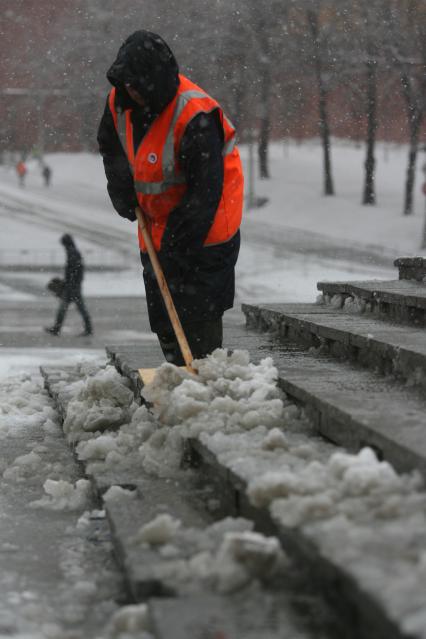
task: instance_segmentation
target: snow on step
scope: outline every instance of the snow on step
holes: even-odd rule
[[[397,303],[404,303],[426,309],[426,286],[422,283],[411,280],[366,280],[368,281],[326,282],[320,281],[317,285],[318,290],[326,292],[333,291],[345,293],[352,293],[359,294],[363,297],[367,297],[378,300]]]
[[[330,635],[320,627],[318,611],[310,614],[307,610],[308,597],[301,599],[301,607],[304,617],[303,624],[296,617],[295,612],[284,597],[279,598],[274,593],[258,590],[226,598],[211,594],[207,596],[196,596],[190,599],[157,599],[150,604],[150,611],[157,639],[188,639],[196,636],[217,639],[281,639],[285,637],[293,639],[306,639],[311,636],[317,639],[325,639]],[[317,616],[316,622],[308,618]]]
[[[178,446],[179,455],[175,455],[176,441],[182,440],[182,433],[175,440],[173,430],[160,428],[154,433],[152,416],[144,407],[136,406],[128,392],[128,380],[119,376],[111,366],[94,374],[90,369],[85,380],[81,368],[69,374],[70,386],[67,393],[65,375],[53,370],[45,370],[46,379],[52,393],[63,403],[64,429],[70,442],[77,445],[76,452],[103,495],[105,509],[111,525],[116,553],[124,569],[129,590],[137,602],[157,595],[186,594],[179,602],[187,613],[190,608],[192,622],[201,627],[206,621],[204,611],[209,602],[223,602],[221,628],[242,628],[240,616],[243,607],[255,611],[256,623],[252,626],[263,630],[270,639],[278,639],[283,627],[292,635],[306,639],[321,636],[320,624],[314,620],[321,602],[306,589],[297,594],[294,589],[295,576],[290,574],[289,564],[277,539],[253,532],[253,523],[244,519],[229,517],[215,522],[209,510],[217,520],[219,501],[211,486],[206,486],[190,470],[181,468],[182,446]],[[117,615],[116,625],[125,627],[139,623],[140,611],[122,609]],[[299,619],[292,605],[296,595],[313,608],[310,621]],[[142,467],[158,472],[161,467],[152,461],[158,448],[167,478],[163,479],[145,473]],[[167,623],[158,619],[155,631],[157,637],[170,636],[170,615]],[[264,592],[262,584],[271,580],[281,579],[277,591]],[[105,419],[105,406],[113,417],[110,430]],[[118,415],[130,419],[130,423],[121,425],[117,431]],[[268,610],[280,610],[279,615],[271,619]],[[261,612],[256,607],[261,599],[266,606]],[[121,454],[129,463],[131,471],[122,464]],[[135,453],[138,459],[139,474],[135,470]],[[123,489],[131,476],[133,485]],[[168,430],[170,436],[165,447],[164,440]],[[159,609],[154,600],[148,606]],[[316,630],[312,635],[309,626],[313,624]],[[105,488],[114,478],[117,483]],[[143,441],[150,440],[144,450]]]
[[[278,373],[269,357],[256,365],[249,362],[248,354],[237,350],[229,357],[224,350],[216,353],[199,363],[199,377],[194,378],[168,364],[162,366],[154,383],[145,389],[146,398],[155,406],[157,428],[146,434],[138,448],[141,466],[173,478],[178,474],[186,439],[199,440],[217,461],[217,468],[238,480],[239,487],[245,486],[254,508],[268,508],[279,530],[291,531],[313,549],[359,592],[358,611],[364,620],[371,606],[364,610],[365,596],[379,613],[377,624],[386,624],[388,637],[425,637],[426,547],[426,495],[416,474],[398,475],[388,463],[379,461],[371,449],[366,448],[358,454],[338,453],[332,445],[312,436],[312,426],[299,418],[298,408],[286,401],[276,384]],[[101,372],[89,383],[97,392],[97,402],[103,395],[99,387],[110,382],[110,373]],[[136,420],[136,409],[127,428],[137,430],[148,416],[141,413]],[[82,444],[103,435],[82,429]],[[85,388],[75,400],[91,401]],[[116,403],[125,397],[127,393],[115,392]]]
[[[338,302],[337,297],[342,298],[338,306],[342,306],[346,298],[351,297],[355,299],[359,299],[368,304],[368,310],[375,312],[376,310],[381,315],[390,317],[398,321],[407,321],[424,325],[426,310],[426,287],[424,283],[413,280],[398,280],[390,281],[370,280],[368,281],[331,282],[318,282],[317,287],[327,298],[335,298],[336,305]]]
[[[249,325],[264,330],[270,329],[276,331],[282,343],[296,341],[307,347],[321,347],[325,352],[359,362],[363,365],[385,373],[392,373],[412,385],[426,386],[426,342],[424,329],[387,323],[368,315],[350,314],[334,309],[331,305],[321,306],[310,304],[270,304],[254,305],[244,304],[243,309]]]
[[[190,479],[168,480],[148,476],[141,472],[135,490],[119,493],[114,497],[117,487],[110,488],[104,496],[105,506],[111,526],[116,550],[124,570],[130,591],[137,602],[149,597],[174,594],[180,590],[180,580],[175,571],[179,553],[172,550],[168,556],[166,551],[162,554],[157,551],[173,544],[177,533],[184,523],[187,527],[204,529],[211,521],[205,510],[204,517],[190,505],[198,499],[207,501],[213,498],[212,494],[195,485]],[[183,565],[180,578],[188,578],[187,572],[182,576]]]
[[[305,406],[321,434],[331,440],[352,450],[357,450],[365,445],[371,446],[400,471],[419,470],[426,478],[426,399],[414,390],[400,385],[391,379],[378,376],[371,372],[343,362],[335,362],[328,357],[304,351],[287,350],[274,335],[257,333],[258,343],[249,349],[252,360],[257,361],[268,351],[274,353],[274,360],[279,372],[279,384],[288,395]],[[279,328],[278,319],[274,327]]]
[[[247,485],[249,497],[255,506],[269,506],[274,519],[280,526],[300,529],[301,533],[317,546],[321,555],[353,576],[361,589],[382,606],[396,627],[402,625],[401,636],[410,631],[416,636],[425,636],[422,622],[426,613],[424,598],[426,587],[425,555],[426,495],[421,489],[421,481],[416,474],[399,476],[387,462],[379,462],[371,449],[366,448],[357,455],[337,453],[333,447],[303,434],[303,422],[297,422],[297,410],[290,405],[282,405],[278,421],[284,429],[284,438],[272,431],[277,427],[276,397],[269,384],[273,379],[271,366],[263,362],[263,381],[269,383],[256,419],[237,419],[238,408],[235,404],[248,375],[250,382],[254,379],[242,365],[246,360],[240,359],[238,373],[233,365],[240,353],[234,353],[226,367],[219,355],[216,370],[213,356],[200,365],[201,382],[179,381],[166,369],[146,395],[155,400],[156,410],[175,429],[181,426],[192,437],[196,436],[217,458],[220,466],[225,467]],[[254,394],[262,389],[262,375],[257,389],[253,384],[252,395],[243,393],[246,405]],[[215,399],[214,388],[221,388],[223,396],[219,405]],[[264,418],[268,414],[274,414],[272,422]],[[266,408],[272,402],[275,408],[271,411]],[[395,569],[401,580],[395,579]],[[351,540],[348,549],[347,538]]]

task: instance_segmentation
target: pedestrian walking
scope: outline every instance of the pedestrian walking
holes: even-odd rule
[[[90,317],[82,296],[82,283],[84,275],[84,265],[82,257],[76,246],[72,236],[68,234],[64,234],[60,240],[64,247],[66,252],[66,261],[63,288],[60,298],[61,300],[57,313],[55,322],[52,327],[45,327],[45,331],[53,335],[59,335],[70,303],[75,303],[84,323],[84,331],[78,336],[89,336],[93,334],[92,326]]]
[[[25,177],[27,173],[27,168],[25,162],[21,160],[17,162],[16,166],[16,170],[18,178],[19,186],[24,187],[25,183]]]
[[[52,171],[50,167],[46,164],[44,164],[42,170],[42,174],[44,181],[46,187],[49,187],[50,184]]]
[[[107,187],[113,206],[122,217],[135,222],[135,207],[139,205],[147,216],[151,236],[194,357],[203,357],[222,344],[222,318],[224,311],[233,306],[235,283],[235,268],[240,246],[240,227],[243,199],[243,172],[235,140],[235,129],[216,100],[180,72],[173,53],[161,37],[151,32],[140,30],[129,36],[119,50],[115,61],[107,72],[107,77],[112,86],[98,132],[98,141],[107,179]],[[151,330],[156,333],[166,359],[181,366],[183,361],[146,249],[142,235],[139,229],[139,243]]]

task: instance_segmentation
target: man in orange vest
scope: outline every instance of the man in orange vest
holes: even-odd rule
[[[113,206],[122,217],[135,222],[135,207],[139,204],[148,218],[151,235],[172,294],[176,307],[194,356],[200,359],[222,344],[222,318],[224,311],[233,306],[235,281],[234,273],[240,245],[240,226],[243,202],[243,176],[240,158],[235,142],[235,129],[217,102],[202,89],[180,73],[174,55],[161,37],[151,32],[137,31],[124,42],[107,74],[112,86],[98,132],[98,143],[104,162],[108,190]],[[142,235],[138,233],[151,329],[157,334],[166,359],[181,366],[183,362],[146,250]]]

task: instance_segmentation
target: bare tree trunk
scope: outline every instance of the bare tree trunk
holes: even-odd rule
[[[372,205],[376,204],[375,186],[375,151],[377,124],[377,64],[375,60],[370,57],[367,63],[367,151],[365,163],[365,181],[363,199],[363,205]]]
[[[322,81],[319,85],[320,96],[319,99],[319,105],[320,121],[319,119],[320,133],[322,142],[324,163],[324,195],[335,195],[331,165],[331,151],[330,132],[328,120],[327,105],[327,94]]]
[[[307,15],[315,50],[315,57],[314,59],[319,99],[318,107],[319,111],[319,128],[323,151],[324,195],[335,195],[332,173],[331,162],[331,153],[330,130],[327,107],[327,90],[324,81],[321,56],[319,41],[319,33],[318,14],[313,11],[308,11]]]
[[[268,149],[270,129],[270,74],[269,67],[265,66],[262,83],[262,103],[258,144],[259,173],[260,179],[270,179],[268,156]]]
[[[268,150],[270,130],[270,123],[271,71],[270,46],[268,38],[268,32],[264,15],[257,22],[257,38],[260,50],[260,63],[259,67],[261,94],[260,98],[261,102],[260,109],[260,122],[258,140],[259,175],[261,179],[270,179],[269,166]],[[252,7],[257,7],[257,1]]]
[[[421,118],[417,117],[412,119],[410,123],[410,144],[406,177],[404,200],[404,206],[403,215],[409,215],[413,213],[413,196],[415,180],[415,173],[417,157],[419,136],[420,130]]]
[[[413,195],[415,180],[415,172],[420,131],[424,113],[422,105],[423,103],[412,89],[409,76],[407,72],[403,70],[401,76],[402,87],[407,106],[407,115],[410,134],[410,143],[406,176],[403,215],[409,215],[413,213]],[[426,84],[423,85],[426,89]]]

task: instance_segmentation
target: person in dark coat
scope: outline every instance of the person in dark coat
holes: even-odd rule
[[[51,169],[47,164],[44,164],[42,170],[42,175],[44,179],[45,186],[48,187],[49,187],[51,179],[52,170]]]
[[[158,256],[194,357],[201,358],[222,345],[222,317],[225,310],[233,306],[235,287],[235,268],[240,246],[240,231],[227,241],[217,245],[203,245],[212,225],[221,199],[224,181],[224,131],[217,109],[209,113],[199,113],[186,126],[180,145],[178,159],[187,187],[181,200],[168,216]],[[107,78],[116,90],[115,108],[122,112],[130,108],[135,153],[151,125],[176,95],[180,82],[177,62],[169,47],[158,35],[142,30],[131,35],[120,48],[117,58],[108,71]],[[116,211],[124,218],[135,222],[135,208],[138,204],[134,182],[127,157],[119,138],[108,101],[98,131],[98,144],[103,159],[109,196]],[[151,331],[156,333],[166,359],[178,365],[183,365],[183,359],[166,311],[147,252],[141,252],[141,257]]]
[[[54,335],[59,335],[63,323],[70,303],[75,303],[84,323],[84,330],[79,336],[89,336],[93,334],[91,319],[83,300],[81,287],[84,275],[84,266],[83,259],[75,244],[74,240],[70,234],[64,234],[60,240],[64,247],[66,252],[66,260],[63,291],[62,292],[60,305],[57,312],[55,323],[52,327],[46,327],[45,331]]]

